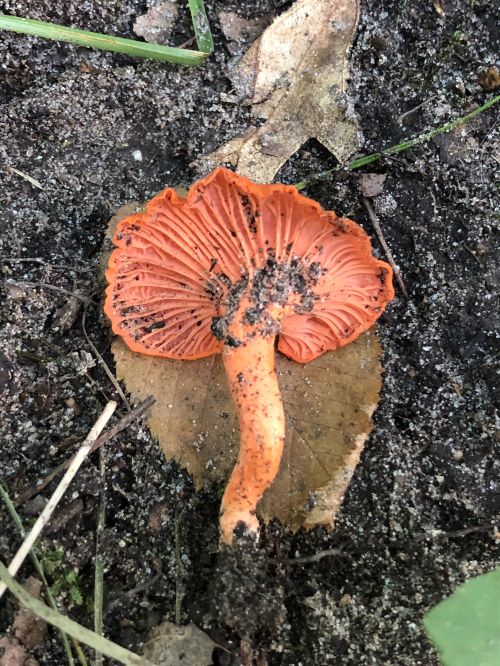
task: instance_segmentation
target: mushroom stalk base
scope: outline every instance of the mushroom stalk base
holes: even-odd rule
[[[224,346],[223,360],[232,394],[237,407],[241,436],[239,455],[224,494],[221,506],[220,525],[222,542],[232,544],[234,530],[241,522],[251,531],[258,535],[259,523],[255,514],[257,503],[274,479],[279,469],[283,448],[285,432],[285,419],[279,386],[275,371],[274,336],[257,334],[237,347]]]

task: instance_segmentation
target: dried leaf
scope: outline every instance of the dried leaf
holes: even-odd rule
[[[11,636],[5,636],[0,639],[0,666],[38,666],[38,662],[29,654],[23,646],[18,644]]]
[[[478,74],[478,82],[481,87],[485,90],[494,90],[500,87],[500,74],[499,69],[495,66],[490,66],[490,67],[480,70]]]
[[[297,0],[290,9],[278,17],[254,43],[229,75],[236,91],[251,102],[254,116],[266,120],[264,124],[249,131],[245,136],[234,139],[205,158],[212,165],[230,161],[241,174],[260,182],[270,182],[283,164],[307,139],[316,138],[342,162],[357,148],[357,126],[349,114],[345,92],[348,75],[347,54],[354,36],[358,18],[358,0]]]
[[[181,626],[168,622],[166,622],[153,630],[150,640],[144,646],[144,656],[158,666],[212,666],[212,650],[217,646],[208,635],[193,624]]]
[[[383,192],[384,185],[387,175],[387,174],[368,173],[362,175],[359,180],[359,189],[364,197],[375,197],[379,195]]]
[[[47,625],[45,621],[40,618],[28,608],[22,606],[17,612],[13,624],[13,634],[20,644],[28,650],[43,644],[45,636],[47,632]],[[28,593],[38,599],[40,598],[42,582],[31,576],[26,581],[24,586]]]
[[[309,527],[319,524],[331,525],[371,427],[370,417],[378,401],[380,382],[379,344],[374,333],[369,331],[354,343],[305,365],[295,363],[281,356],[277,357],[277,370],[287,416],[287,435],[284,454],[279,475],[261,502],[260,513],[265,520],[275,517],[295,529],[304,524]],[[152,394],[157,401],[150,411],[149,426],[167,457],[176,460],[188,470],[198,488],[208,483],[225,481],[233,468],[239,448],[239,434],[237,418],[227,384],[221,356],[214,356],[196,361],[177,361],[132,353],[119,338],[113,344],[117,378],[123,379],[135,402]]]
[[[222,31],[227,41],[227,47],[231,54],[237,54],[242,48],[255,40],[261,33],[264,28],[270,23],[270,16],[265,16],[252,19],[247,19],[240,16],[235,12],[229,11],[221,11],[219,14],[219,19]]]
[[[137,18],[134,23],[133,28],[135,34],[144,38],[146,42],[161,44],[166,44],[171,34],[174,24],[178,17],[179,12],[176,0],[166,0],[150,8],[147,13]]]
[[[0,639],[0,666],[38,666],[37,660],[28,651],[43,644],[47,631],[47,623],[26,607],[21,605],[14,618],[11,634]],[[26,591],[37,599],[40,598],[42,583],[34,577],[29,577],[24,584]]]

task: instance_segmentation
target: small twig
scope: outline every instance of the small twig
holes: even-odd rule
[[[35,187],[41,190],[44,189],[43,185],[36,179],[27,174],[26,173],[11,166],[9,166],[5,169],[9,172],[12,172],[23,178]]]
[[[78,273],[92,272],[94,269],[91,267],[83,268],[79,268],[72,266],[64,264],[55,264],[46,261],[40,258],[34,257],[9,257],[4,260],[10,263],[34,263],[50,268],[72,271]]]
[[[9,566],[8,571],[11,576],[15,576],[20,567],[29,553],[38,537],[50,518],[58,503],[76,474],[79,468],[92,449],[93,446],[115,410],[117,405],[116,401],[110,401],[106,406],[89,433],[79,450],[73,458],[70,465],[50,499],[30,531],[21,545]],[[5,583],[0,583],[0,599],[7,588]]]
[[[418,534],[412,539],[412,543],[419,542],[428,539],[450,538],[457,537],[466,536],[470,534],[485,532],[494,530],[494,525],[490,524],[484,525],[474,526],[462,529],[449,531],[439,530],[433,530],[427,533]]]
[[[479,265],[479,266],[483,267],[483,265],[479,258],[477,257],[475,252],[469,247],[465,241],[464,240],[463,245],[466,250],[474,259]]]
[[[434,94],[416,106],[400,115],[397,119],[397,124],[402,124],[403,120],[408,116],[412,114],[418,110],[422,108],[432,101],[436,96],[435,94]]]
[[[378,239],[386,255],[387,259],[393,270],[396,279],[405,299],[409,301],[409,296],[404,283],[398,267],[395,262],[391,251],[385,239],[377,217],[369,200],[364,196],[362,200]]]
[[[176,572],[175,589],[175,624],[180,625],[181,618],[182,596],[182,592],[181,573],[182,567],[180,553],[180,531],[178,507],[176,503],[175,514],[175,524],[174,528],[175,538],[175,568]]]
[[[159,581],[162,575],[161,570],[157,570],[155,574],[152,578],[137,585],[131,589],[121,593],[107,604],[107,612],[109,613],[126,599],[130,601],[138,594],[149,589]]]
[[[56,603],[45,575],[43,566],[36,554],[34,549],[30,549],[30,557],[39,577],[44,585],[46,596],[50,606],[57,611]],[[6,489],[0,481],[0,494],[19,532],[21,538],[25,539],[26,533],[20,517],[16,510],[14,505]],[[68,637],[64,631],[59,630],[69,666],[74,666],[74,659]]]
[[[116,378],[93,343],[88,335],[86,328],[86,309],[84,309],[81,320],[83,333],[94,354],[105,371],[107,375],[126,407],[127,411],[131,412],[132,410],[131,406],[119,384]]]
[[[145,400],[140,403],[129,413],[123,417],[112,427],[97,439],[91,449],[90,453],[94,452],[117,434],[128,427],[134,421],[145,413],[156,401],[152,396],[148,396]],[[19,505],[37,495],[46,487],[60,474],[69,467],[73,460],[73,456],[54,469],[38,484],[21,489],[16,498],[16,504]]]
[[[96,440],[90,452],[94,452],[117,434],[129,426],[132,422],[138,418],[153,405],[156,401],[153,396],[149,396],[130,412],[128,414],[121,418],[119,422]]]
[[[310,556],[298,557],[287,560],[287,563],[291,565],[313,563],[317,562],[321,560],[326,557],[335,556],[348,557],[340,547],[336,549],[332,549],[321,551]]]
[[[94,630],[96,634],[103,636],[103,608],[104,592],[103,588],[104,574],[104,557],[101,549],[105,523],[106,502],[105,479],[105,466],[103,449],[99,449],[99,463],[102,488],[100,495],[97,520],[96,531],[95,562],[94,593]],[[103,656],[101,652],[95,651],[95,666],[102,666],[103,662]]]
[[[15,281],[7,281],[6,284],[8,287],[9,285],[22,288],[24,287],[37,288],[41,288],[49,290],[58,292],[78,299],[87,304],[96,306],[96,304],[93,300],[84,295],[77,292],[72,292],[61,287],[46,283],[42,282],[37,282],[23,281],[19,282]]]

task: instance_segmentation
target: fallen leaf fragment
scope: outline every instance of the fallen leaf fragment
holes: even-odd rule
[[[144,646],[143,655],[149,660],[158,666],[209,666],[213,664],[212,655],[213,649],[218,646],[211,638],[194,624],[182,626],[166,622],[154,629],[149,640]]]
[[[29,654],[23,646],[16,643],[11,637],[6,636],[0,639],[0,666],[38,666],[38,662]]]
[[[481,70],[478,74],[478,80],[479,84],[483,89],[488,90],[494,90],[500,87],[500,71],[496,66],[492,66]]]
[[[240,16],[235,12],[229,11],[222,11],[218,14],[223,34],[228,42],[227,47],[230,53],[235,54],[239,52],[243,47],[248,45],[256,39],[261,33],[264,28],[269,24],[270,20],[268,16],[259,17],[254,19],[247,19]]]
[[[344,493],[350,481],[365,440],[371,429],[371,415],[378,401],[381,382],[380,349],[376,334],[369,332],[350,345],[304,365],[295,363],[280,355],[277,360],[277,371],[287,416],[285,449],[279,474],[260,505],[260,516],[267,521],[274,517],[296,530],[303,525],[311,527],[317,524],[332,525]],[[141,355],[130,351],[119,338],[112,345],[118,380],[123,379],[135,402],[152,393],[157,401],[151,410],[148,424],[167,458],[176,460],[188,470],[198,488],[214,482],[223,482],[229,477],[238,453],[239,437],[237,417],[229,391],[221,358],[214,356],[195,361],[178,361]]]
[[[445,18],[445,11],[443,5],[442,0],[433,0],[433,5],[436,12],[441,18]]]
[[[146,14],[138,17],[134,22],[133,29],[136,35],[144,38],[146,42],[161,44],[166,44],[171,34],[175,22],[178,17],[178,8],[176,0],[167,0],[151,7]]]
[[[279,169],[309,138],[316,138],[342,162],[357,148],[357,128],[345,94],[348,76],[347,54],[355,33],[358,17],[358,0],[297,0],[289,10],[280,15],[251,47],[228,75],[238,95],[252,104],[253,116],[266,121],[261,126],[252,128],[247,134],[232,140],[204,159],[211,166],[226,162],[233,164],[239,173],[259,182],[271,182]]]
[[[13,624],[13,633],[17,640],[27,649],[31,649],[42,644],[44,640],[47,630],[47,624],[26,607],[21,607],[16,614]],[[40,598],[42,583],[37,579],[33,577],[29,577],[25,582],[24,586],[28,593],[38,599]]]
[[[379,195],[383,192],[384,185],[387,175],[387,174],[368,173],[362,175],[359,180],[359,187],[361,194],[365,197],[375,197]]]

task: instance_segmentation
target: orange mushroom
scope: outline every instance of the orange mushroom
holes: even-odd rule
[[[275,368],[275,341],[278,336],[278,350],[301,364],[351,342],[374,323],[394,295],[391,266],[372,257],[370,239],[358,224],[323,210],[319,204],[301,195],[294,187],[280,184],[260,185],[221,167],[193,185],[184,199],[170,187],[153,198],[142,213],[127,217],[118,224],[108,268],[105,309],[114,330],[133,351],[176,359],[197,359],[221,351],[231,391],[237,407],[241,436],[239,456],[222,499],[220,525],[223,542],[232,543],[234,529],[240,522],[257,534],[256,504],[276,476],[280,464],[285,432],[285,419]]]

